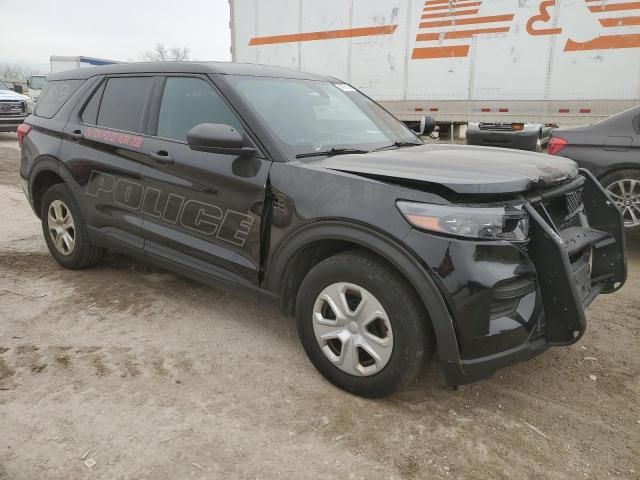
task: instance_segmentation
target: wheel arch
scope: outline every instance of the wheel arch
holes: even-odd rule
[[[291,314],[295,309],[295,299],[302,279],[311,268],[320,261],[334,254],[351,249],[364,249],[374,254],[395,269],[409,284],[425,308],[433,328],[442,362],[458,364],[460,360],[457,340],[452,319],[441,294],[435,283],[426,269],[409,250],[383,233],[364,225],[336,220],[315,222],[302,227],[292,234],[286,242],[277,249],[269,266],[263,282],[264,288],[280,296],[281,305],[286,314]]]
[[[56,184],[64,183],[70,187],[86,219],[85,205],[81,201],[81,191],[79,186],[71,174],[59,161],[52,157],[46,157],[38,158],[29,176],[29,193],[34,211],[39,218],[41,211],[41,201],[47,189]]]

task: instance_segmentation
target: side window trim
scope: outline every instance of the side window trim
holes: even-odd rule
[[[96,126],[96,124],[93,124],[84,123],[83,118],[84,112],[88,105],[97,93],[101,89],[103,90],[99,93],[100,97],[98,102],[98,106],[96,114],[96,122],[97,124],[97,116],[100,109],[103,93],[104,95],[104,88],[101,88],[106,85],[107,78],[102,77],[94,87],[90,89],[88,94],[81,103],[81,107],[77,113],[78,123],[82,125],[91,126]]]
[[[150,103],[148,110],[148,114],[146,130],[147,135],[157,137],[158,126],[163,94],[167,76],[162,75],[155,77],[151,90]]]

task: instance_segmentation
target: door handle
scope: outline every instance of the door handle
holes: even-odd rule
[[[76,129],[68,133],[73,138],[79,140],[84,138],[84,136],[81,130],[80,129]]]
[[[173,157],[166,151],[162,150],[157,151],[159,152],[152,152],[150,153],[150,157],[160,164],[172,164],[174,161]]]

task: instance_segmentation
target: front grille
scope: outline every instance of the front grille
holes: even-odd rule
[[[543,202],[543,205],[557,230],[561,231],[571,227],[583,227],[587,225],[583,202],[583,194],[582,187],[576,190],[556,197]]]
[[[4,116],[11,115],[24,115],[26,112],[26,102],[20,101],[14,101],[0,100],[0,115]]]

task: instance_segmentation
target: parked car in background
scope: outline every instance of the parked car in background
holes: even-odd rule
[[[572,159],[595,175],[621,210],[626,229],[640,230],[640,104],[602,121],[589,126],[553,130],[548,149],[549,154],[563,156]]]
[[[33,111],[34,103],[28,96],[17,93],[9,88],[10,87],[0,80],[0,132],[13,132],[17,131],[18,126],[23,123],[24,119]]]
[[[549,139],[551,128],[538,124],[533,124],[502,122],[476,122],[474,123],[469,123],[466,133],[467,144],[474,145],[530,150],[538,152],[542,152],[543,148],[547,145]]]

